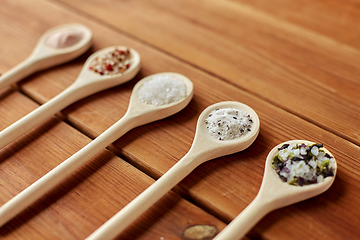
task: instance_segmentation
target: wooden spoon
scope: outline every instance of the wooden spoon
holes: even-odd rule
[[[0,149],[4,147],[53,115],[71,104],[83,98],[106,89],[110,88],[128,81],[134,77],[138,72],[140,68],[140,55],[134,50],[130,48],[130,66],[123,74],[107,75],[101,75],[93,71],[89,70],[89,66],[95,58],[115,49],[125,50],[127,48],[120,46],[115,47],[109,47],[98,51],[94,53],[88,58],[75,82],[62,92],[49,101],[44,104],[2,131],[0,133]]]
[[[90,143],[48,173],[23,191],[0,207],[0,227],[50,190],[74,171],[110,144],[130,130],[138,126],[167,117],[176,113],[183,109],[190,101],[193,95],[193,84],[189,79],[182,75],[175,73],[160,73],[146,77],[137,83],[134,88],[130,100],[128,110],[122,118]],[[185,97],[177,101],[168,104],[155,106],[142,103],[137,95],[138,90],[143,84],[154,76],[160,74],[173,75],[183,80],[187,88]]]
[[[291,143],[295,143],[299,144],[303,143],[310,144],[314,144],[313,142],[301,140],[292,140],[280,144],[272,149],[268,155],[266,160],[263,180],[259,192],[255,198],[234,220],[217,235],[214,239],[219,240],[231,240],[240,239],[259,221],[268,213],[276,209],[296,203],[315,196],[327,190],[332,184],[335,178],[337,167],[335,160],[334,174],[334,177],[326,177],[322,182],[310,185],[298,186],[291,185],[282,181],[272,167],[272,160],[278,153],[278,149],[284,144]],[[328,150],[324,149],[328,154],[332,156]]]
[[[67,25],[62,25],[49,30],[42,35],[33,51],[29,57],[19,64],[7,72],[3,74],[0,78],[0,90],[7,86],[20,80],[24,78],[37,71],[45,69],[71,60],[79,56],[85,52],[91,46],[92,34],[91,30],[87,27],[83,25],[79,24],[65,24]],[[46,44],[47,39],[54,34],[69,30],[73,30],[78,31],[82,33],[82,37],[80,41],[69,47],[61,48],[56,49],[51,47]]]
[[[168,171],[153,184],[104,224],[86,239],[113,239],[164,195],[198,166],[206,161],[211,159],[241,151],[249,147],[255,140],[259,132],[260,126],[260,121],[255,111],[246,105],[238,102],[221,102],[207,107],[198,118],[197,127],[194,140],[189,152]],[[211,136],[206,127],[205,120],[214,109],[235,108],[246,112],[251,115],[253,121],[252,130],[245,135],[236,139],[221,141]]]

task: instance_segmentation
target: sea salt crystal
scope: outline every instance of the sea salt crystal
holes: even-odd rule
[[[319,150],[316,146],[311,149],[311,153],[315,156],[318,156],[319,152]]]
[[[307,152],[305,147],[301,147],[300,150],[300,154],[302,155],[306,155],[307,153]]]
[[[317,182],[322,182],[324,178],[322,175],[318,175],[320,176],[317,176]]]
[[[308,165],[315,169],[317,167],[317,163],[313,160],[310,160],[308,164],[310,164]]]
[[[147,104],[158,106],[159,105],[169,104],[177,101],[181,99],[186,97],[186,92],[187,90],[185,82],[179,77],[175,75],[166,74],[154,75],[150,80],[144,82],[142,86],[138,89],[138,96],[141,101]]]
[[[251,130],[252,120],[249,114],[243,111],[233,108],[226,108],[222,109],[218,109],[211,112],[205,122],[207,124],[207,128],[211,135],[219,140],[228,140],[237,138],[242,136]]]

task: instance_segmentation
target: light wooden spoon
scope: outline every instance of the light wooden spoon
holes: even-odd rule
[[[29,57],[7,72],[3,74],[0,78],[0,90],[7,86],[20,80],[28,76],[33,73],[71,60],[79,56],[85,52],[91,46],[92,34],[91,30],[87,27],[83,25],[79,24],[66,24],[51,29],[46,32],[42,35],[33,51]],[[73,30],[80,31],[83,35],[80,41],[69,47],[61,48],[57,49],[51,47],[46,44],[47,39],[54,34],[64,31],[68,31],[69,30]]]
[[[249,147],[255,140],[259,132],[260,126],[260,121],[255,111],[248,106],[238,102],[221,102],[210,106],[204,110],[198,119],[194,141],[188,153],[180,160],[168,171],[153,184],[104,224],[86,239],[113,239],[164,195],[199,165],[211,159],[241,151]],[[214,109],[235,108],[246,112],[251,115],[253,121],[252,130],[245,135],[236,139],[221,141],[211,136],[206,127],[205,120]]]
[[[110,88],[128,81],[134,77],[138,72],[140,68],[140,56],[134,49],[130,49],[130,67],[125,72],[114,75],[101,75],[93,71],[89,70],[89,66],[95,58],[115,49],[124,50],[128,48],[121,46],[117,46],[115,47],[109,47],[98,51],[94,53],[88,58],[75,82],[62,92],[27,115],[0,132],[0,149],[4,147],[53,115],[71,104],[83,98],[106,89]]]
[[[259,192],[255,198],[234,220],[217,235],[214,239],[219,240],[231,240],[240,239],[259,221],[268,213],[276,209],[290,205],[318,195],[327,190],[332,184],[335,178],[337,167],[335,160],[334,177],[326,177],[322,182],[310,185],[298,186],[291,185],[282,181],[272,167],[272,159],[278,154],[278,150],[283,144],[294,143],[301,144],[299,143],[314,144],[313,142],[302,140],[292,140],[280,144],[271,150],[267,157],[265,164],[265,170],[263,180]],[[330,152],[324,148],[327,153],[332,156]]]
[[[191,101],[193,94],[193,84],[189,79],[182,75],[175,73],[158,73],[144,78],[135,85],[131,97],[128,109],[124,116],[117,122],[87,145],[41,178],[0,207],[0,227],[12,218],[53,188],[78,168],[110,144],[130,130],[138,126],[146,124],[172,115],[183,109]],[[183,80],[187,88],[185,97],[177,101],[168,104],[155,106],[146,104],[141,101],[137,94],[140,87],[154,76],[159,74],[166,75],[172,75]]]

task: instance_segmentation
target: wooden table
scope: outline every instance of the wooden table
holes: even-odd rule
[[[260,133],[254,144],[245,151],[213,160],[201,165],[120,235],[118,239],[190,239],[183,236],[186,228],[196,225],[208,225],[219,232],[254,199],[260,187],[266,155],[276,144],[293,139],[302,139],[323,143],[334,155],[338,164],[338,172],[334,183],[328,191],[316,197],[270,213],[245,236],[250,239],[360,239],[360,47],[360,0],[275,0],[271,1],[253,0],[179,0],[175,1],[157,0],[150,1],[54,0],[33,1],[21,0],[3,0],[0,10],[0,72],[6,72],[28,56],[42,33],[51,28],[66,23],[83,23],[93,30],[93,47],[82,56],[65,64],[35,74],[0,92],[0,130],[6,127],[61,92],[74,81],[87,57],[94,51],[113,45],[124,45],[136,49],[142,56],[141,72],[130,82],[91,96],[70,106],[0,151],[0,204],[3,204],[84,146],[122,117],[126,110],[132,88],[139,79],[154,73],[172,71],[185,75],[194,82],[194,97],[188,106],[176,115],[132,130],[80,168],[58,186],[1,228],[0,239],[84,239],[155,181],[188,152],[193,140],[197,118],[206,107],[220,101],[238,101],[249,105],[258,113],[261,123]]]

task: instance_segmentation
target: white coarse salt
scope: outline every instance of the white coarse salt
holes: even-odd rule
[[[311,153],[315,156],[318,156],[319,152],[319,149],[315,146],[311,149]]]
[[[138,91],[138,96],[141,101],[147,104],[156,106],[168,104],[175,102],[181,99],[186,97],[186,93],[187,89],[185,82],[179,77],[175,75],[169,74],[159,74],[151,77],[149,80],[145,81]]]
[[[212,136],[219,140],[228,140],[237,138],[242,136],[251,130],[252,120],[249,114],[243,111],[233,108],[225,108],[221,109],[217,109],[211,112],[208,117],[205,121],[208,130]]]

